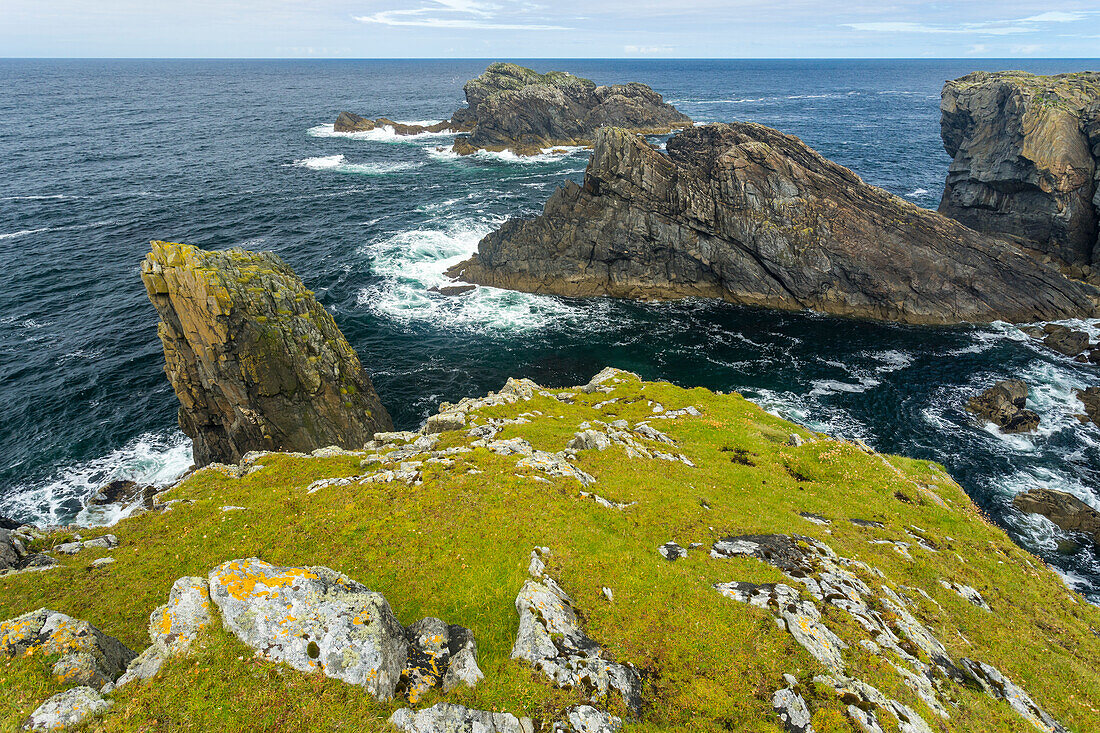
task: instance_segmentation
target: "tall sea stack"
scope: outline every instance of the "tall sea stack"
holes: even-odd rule
[[[1041,77],[1020,71],[976,72],[946,83],[942,91],[941,129],[945,150],[953,157],[939,211],[979,231],[1010,236],[1020,244],[1058,259],[1079,275],[1097,274],[1100,199],[1097,183],[1100,155],[1100,72],[1085,72]]]
[[[235,249],[221,252],[207,251],[188,245],[155,241],[142,264],[142,279],[161,320],[157,327],[166,358],[165,370],[180,402],[179,425],[194,443],[194,461],[198,467],[212,462],[236,462],[250,450],[309,451],[329,445],[358,449],[377,432],[392,429],[392,424],[357,356],[329,314],[293,272],[276,254]]]

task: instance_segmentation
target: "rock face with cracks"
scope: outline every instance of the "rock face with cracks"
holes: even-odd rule
[[[64,683],[89,686],[99,689],[112,682],[122,673],[136,654],[118,640],[104,633],[87,622],[47,609],[43,608],[0,623],[0,652],[9,657],[28,655],[58,656],[50,671],[57,680]]]
[[[1100,73],[1090,72],[1043,76],[1017,71],[976,72],[946,83],[941,94],[941,131],[946,152],[953,157],[939,211],[977,230],[1011,236],[1025,246],[1047,254],[1073,267],[1080,274],[1091,273],[1097,261],[1098,207],[1097,183],[1100,154]]]
[[[470,709],[462,705],[439,703],[419,711],[406,708],[399,709],[389,718],[389,722],[404,733],[534,733],[534,723],[529,717],[517,718],[513,714]]]
[[[1051,320],[1096,314],[1099,291],[1029,257],[1013,245],[972,230],[869,185],[851,171],[827,160],[796,138],[754,123],[712,124],[680,131],[667,142],[667,155],[626,129],[600,129],[582,187],[570,182],[550,197],[542,215],[530,220],[511,220],[481,241],[476,256],[452,268],[448,275],[469,282],[529,292],[642,299],[715,298],[737,303],[916,324]]]
[[[211,602],[207,580],[199,577],[183,577],[175,581],[170,592],[168,602],[153,611],[149,621],[149,633],[152,644],[132,661],[124,674],[116,683],[120,687],[136,680],[149,679],[155,675],[169,656],[185,652],[201,631],[212,624]]]
[[[329,445],[358,449],[378,431],[392,429],[392,424],[358,358],[331,317],[296,276],[275,254],[236,250],[213,252],[186,245],[154,241],[142,267],[142,279],[161,320],[157,329],[164,348],[167,375],[180,401],[179,422],[182,430],[193,440],[194,462],[200,466],[213,462],[237,463],[250,450],[309,451]]]

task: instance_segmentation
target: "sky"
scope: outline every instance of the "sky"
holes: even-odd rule
[[[909,0],[560,0],[545,3],[479,0],[0,0],[0,57],[491,58],[772,58],[883,57],[1100,58],[1100,0],[1060,0],[1059,4],[1016,0],[971,0],[964,2]]]

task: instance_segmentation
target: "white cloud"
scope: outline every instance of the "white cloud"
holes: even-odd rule
[[[430,0],[432,5],[417,8],[381,11],[368,16],[354,16],[354,20],[364,23],[374,23],[390,26],[465,29],[510,30],[570,30],[564,26],[541,24],[507,22],[497,19],[497,6],[471,0]]]
[[[988,53],[990,49],[987,44],[973,44],[966,52],[967,55],[978,55]]]
[[[674,51],[674,47],[670,46],[649,46],[625,45],[623,48],[624,53],[630,54],[649,55],[670,54]]]
[[[1040,31],[1036,24],[1074,22],[1084,20],[1090,16],[1091,12],[1063,11],[1051,11],[1024,18],[965,23],[948,26],[901,21],[848,23],[843,26],[859,31],[889,33],[943,34],[1010,35],[1034,33]]]
[[[1014,46],[1010,49],[1013,54],[1024,55],[1033,55],[1041,51],[1043,47],[1038,44],[1027,44],[1023,45],[1018,45]]]
[[[1080,21],[1086,19],[1089,13],[1081,12],[1052,11],[1022,19],[1021,22],[1050,22],[1059,23]]]

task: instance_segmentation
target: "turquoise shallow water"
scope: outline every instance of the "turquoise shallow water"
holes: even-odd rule
[[[532,216],[561,181],[583,177],[585,151],[522,160],[506,155],[453,156],[449,136],[336,135],[330,124],[341,109],[406,121],[443,119],[462,102],[461,84],[484,69],[484,61],[0,61],[0,361],[0,513],[35,521],[72,521],[95,486],[118,476],[166,483],[188,467],[190,450],[175,426],[176,401],[163,374],[154,314],[137,275],[150,238],[174,239],[212,248],[238,246],[275,250],[289,262],[329,308],[361,356],[398,425],[412,428],[442,401],[485,393],[515,374],[549,384],[581,384],[607,363],[680,384],[741,391],[767,408],[817,429],[865,440],[877,449],[943,461],[992,518],[1097,599],[1100,563],[1090,547],[1058,552],[1059,535],[1045,520],[1018,515],[1009,505],[1013,493],[1039,484],[1063,488],[1100,507],[1100,430],[1076,425],[1073,389],[1100,383],[1097,370],[1039,350],[1012,326],[944,329],[910,328],[696,302],[654,305],[532,296],[491,290],[456,299],[430,293],[447,266],[471,254],[480,238],[509,216]],[[793,133],[870,181],[927,208],[936,207],[949,160],[939,140],[938,101],[942,82],[977,68],[1021,67],[1043,73],[1096,68],[1096,62],[848,61],[580,61],[530,62],[541,71],[560,67],[601,82],[643,80],[699,121],[753,120]],[[1034,437],[1004,437],[971,421],[961,407],[974,390],[1007,376],[1027,379],[1044,424]]]

